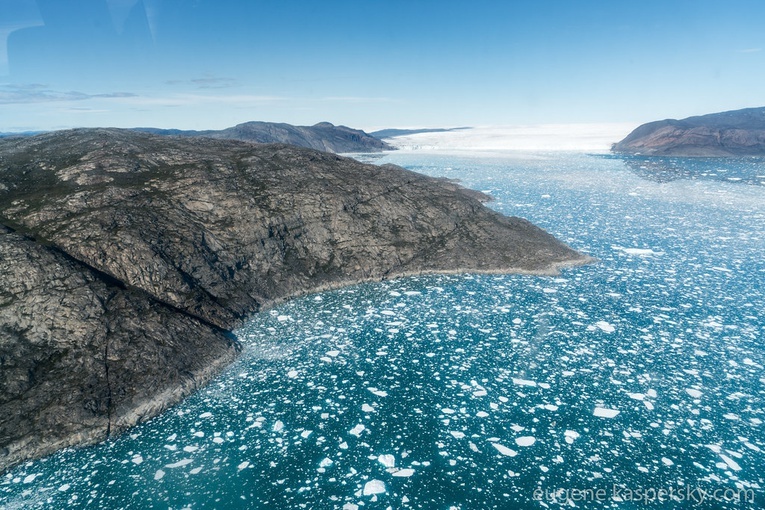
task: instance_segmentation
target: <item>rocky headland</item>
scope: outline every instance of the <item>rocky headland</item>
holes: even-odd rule
[[[48,454],[62,447],[94,443],[160,413],[209,380],[235,358],[241,347],[231,331],[250,315],[287,298],[318,290],[411,274],[458,271],[552,274],[561,268],[591,261],[525,220],[500,215],[480,203],[485,197],[445,180],[426,177],[395,166],[373,166],[324,152],[277,144],[263,145],[206,138],[164,137],[127,130],[82,129],[0,140],[0,472],[22,461]]]
[[[703,157],[765,156],[765,108],[750,108],[745,109],[692,117],[680,120],[670,119],[652,122],[639,126],[625,138],[612,146],[612,151],[616,153],[650,156]]]

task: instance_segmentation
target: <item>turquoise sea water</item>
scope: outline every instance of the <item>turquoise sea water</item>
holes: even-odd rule
[[[765,165],[760,161],[676,161],[651,173],[650,165],[588,154],[486,154],[479,156],[393,153],[374,160],[395,163],[424,173],[461,179],[464,185],[489,192],[496,199],[490,206],[507,214],[526,217],[575,247],[600,259],[598,264],[564,271],[559,277],[472,275],[426,276],[358,286],[297,299],[257,316],[238,333],[246,347],[242,358],[209,386],[161,416],[101,446],[64,452],[17,468],[0,479],[0,508],[471,508],[764,508],[765,500]]]

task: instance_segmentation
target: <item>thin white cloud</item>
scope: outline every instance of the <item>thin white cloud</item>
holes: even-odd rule
[[[336,102],[356,104],[373,103],[395,103],[399,101],[392,98],[384,97],[372,97],[350,96],[330,96],[328,97],[321,98],[321,101],[330,102]]]
[[[743,49],[737,51],[740,53],[757,53],[762,51],[762,48],[746,48],[748,49]]]
[[[258,105],[289,101],[293,99],[288,97],[263,95],[249,95],[245,94],[227,95],[185,94],[176,94],[178,95],[160,96],[140,96],[134,95],[120,99],[120,102],[132,105],[141,106],[164,106],[168,107],[189,106],[199,106],[207,104],[224,104],[239,105],[244,107],[250,105]]]
[[[58,91],[52,90],[41,84],[26,84],[22,85],[8,84],[0,85],[0,104],[22,104],[73,101],[80,101],[92,99],[110,99],[136,97],[134,93],[122,92],[91,94],[76,91]]]
[[[164,83],[171,86],[182,85],[190,85],[200,89],[220,89],[233,87],[237,85],[238,81],[234,78],[222,77],[218,77],[206,75],[206,76],[199,77],[186,80],[169,80]]]

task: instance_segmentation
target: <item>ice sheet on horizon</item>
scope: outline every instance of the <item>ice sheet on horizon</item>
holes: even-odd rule
[[[635,126],[631,124],[609,123],[598,124],[550,124],[515,126],[486,126],[442,132],[421,133],[385,139],[392,145],[402,150],[431,151],[557,151],[573,151],[608,152],[614,140],[623,139]]]

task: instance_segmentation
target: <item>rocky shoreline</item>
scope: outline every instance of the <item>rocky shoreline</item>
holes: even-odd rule
[[[524,219],[505,217],[485,207],[473,191],[396,167],[368,165],[327,153],[283,145],[260,145],[224,140],[164,137],[117,129],[86,129],[51,133],[27,138],[0,140],[0,472],[27,459],[43,456],[63,447],[95,443],[162,412],[198,388],[234,360],[241,347],[230,332],[252,314],[298,295],[357,283],[424,273],[458,272],[554,274],[561,268],[592,262]]]

